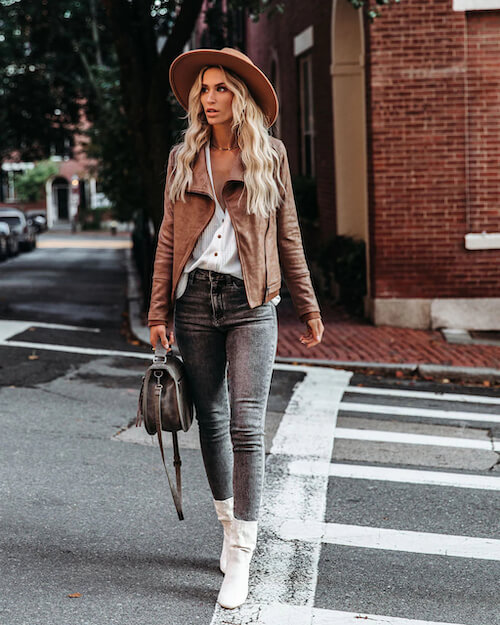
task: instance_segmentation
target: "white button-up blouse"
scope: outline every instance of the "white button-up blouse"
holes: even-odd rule
[[[209,143],[207,141],[205,148],[207,168],[211,183],[215,205],[214,215],[199,237],[191,255],[184,268],[176,289],[176,299],[180,298],[186,289],[189,273],[198,268],[229,274],[243,280],[241,265],[238,253],[235,232],[228,212],[222,208],[216,196],[213,179]],[[279,295],[271,300],[276,306],[280,300]]]

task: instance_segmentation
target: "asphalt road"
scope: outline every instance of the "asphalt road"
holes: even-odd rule
[[[499,625],[498,582],[500,578],[499,473],[500,394],[490,389],[368,378],[325,369],[276,366],[266,424],[267,474],[258,549],[254,557],[251,594],[244,608],[235,611],[213,610],[221,578],[217,563],[222,539],[201,462],[196,427],[182,437],[185,522],[178,522],[169,494],[158,451],[151,438],[133,425],[140,379],[151,353],[148,347],[132,343],[126,333],[126,241],[120,237],[55,235],[41,236],[39,249],[0,264],[0,581],[0,624],[5,625],[189,625],[193,624],[352,625],[362,622],[425,625],[438,622],[465,625]]]

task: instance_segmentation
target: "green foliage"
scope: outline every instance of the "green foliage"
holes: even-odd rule
[[[353,314],[363,314],[363,297],[367,294],[366,279],[366,247],[364,241],[353,237],[338,234],[323,245],[318,256],[318,262],[322,269],[327,284],[331,284],[333,279],[339,287],[339,300]]]
[[[112,62],[113,48],[110,32],[103,25],[104,10],[97,0],[87,2],[71,0],[23,0],[19,2],[0,0],[0,158],[15,149],[23,160],[39,160],[52,154],[71,155],[71,147],[75,126],[79,121],[80,107],[85,107],[88,118],[92,120],[98,112],[98,100],[93,83],[92,66]]]
[[[100,68],[96,75],[102,100],[102,113],[86,132],[90,142],[87,147],[87,155],[97,160],[97,169],[101,190],[112,204],[111,213],[113,218],[124,221],[131,220],[135,211],[139,209],[145,210],[143,182],[134,149],[131,130],[123,110],[118,69],[112,69]]]
[[[33,202],[39,199],[43,186],[50,177],[56,175],[58,171],[58,167],[52,162],[48,160],[37,163],[35,167],[27,170],[20,176],[16,179],[16,190],[19,200],[25,202]]]
[[[381,13],[377,6],[371,6],[370,0],[348,0],[356,10],[361,8],[371,23],[378,17],[380,17]],[[388,6],[391,2],[391,0],[379,0],[375,0],[375,4],[379,6]],[[401,0],[392,0],[396,5]]]
[[[80,225],[82,230],[97,230],[101,229],[103,217],[110,210],[106,207],[98,207],[79,214],[79,219]]]

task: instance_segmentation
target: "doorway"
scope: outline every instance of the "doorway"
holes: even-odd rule
[[[52,193],[56,209],[57,221],[69,221],[69,183],[64,177],[58,177],[54,179],[52,186]]]

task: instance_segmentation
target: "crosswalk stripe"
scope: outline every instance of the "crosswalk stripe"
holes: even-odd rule
[[[350,412],[404,416],[414,416],[418,417],[468,421],[478,421],[483,422],[500,423],[500,414],[477,413],[461,411],[429,409],[424,408],[370,404],[348,402],[342,401],[338,410]]]
[[[457,625],[448,623],[441,622],[417,620],[398,617],[363,613],[357,613],[320,609],[315,608],[313,611],[313,619],[311,625],[359,625],[364,622],[371,623],[371,625]]]
[[[454,401],[462,403],[476,403],[491,404],[500,406],[500,397],[496,397],[483,395],[479,395],[455,393],[444,393],[425,391],[421,391],[401,389],[394,389],[375,387],[363,387],[351,386],[346,389],[346,393],[351,393],[411,398],[439,400],[446,401]]]
[[[269,605],[260,605],[258,611],[258,621],[259,625],[310,625],[360,625],[365,622],[372,625],[460,625],[451,623],[417,620],[399,617],[365,613],[361,612],[351,612],[317,608],[306,606],[300,606],[274,603]]]
[[[341,428],[337,427],[335,431],[335,439],[361,440],[379,442],[384,442],[406,444],[440,446],[460,448],[477,449],[500,451],[500,442],[494,442],[490,440],[461,438],[418,434],[402,432],[348,428]]]
[[[500,490],[500,477],[488,476],[464,473],[400,468],[362,464],[332,463],[303,460],[296,460],[289,463],[289,470],[291,474],[304,475],[327,475],[334,477],[386,481],[427,485],[456,487],[498,491]]]
[[[500,540],[467,536],[463,536],[365,526],[297,520],[293,519],[282,522],[279,534],[286,540],[315,541],[320,540],[324,543],[347,546],[427,554],[500,561]]]

